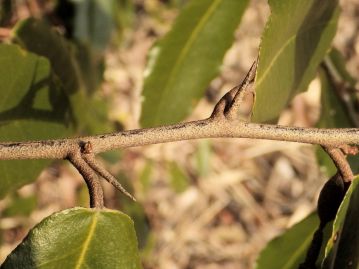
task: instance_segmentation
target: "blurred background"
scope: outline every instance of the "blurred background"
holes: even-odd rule
[[[225,269],[252,268],[259,252],[268,241],[313,211],[320,188],[328,177],[325,170],[321,169],[317,162],[315,147],[301,144],[245,139],[204,139],[133,148],[101,154],[99,158],[108,168],[138,199],[137,204],[129,200],[107,183],[103,183],[107,207],[121,210],[131,216],[135,223],[144,269]],[[91,133],[139,128],[142,83],[148,53],[151,46],[169,30],[180,10],[187,1],[183,0],[132,0],[90,1],[1,0],[11,5],[13,11],[11,17],[1,16],[0,39],[5,43],[15,22],[28,17],[49,18],[56,30],[68,38],[84,43],[84,62],[90,62],[90,68],[84,71],[87,75],[89,88],[93,88],[98,113],[103,118],[101,126],[91,126]],[[19,243],[33,226],[52,213],[69,207],[88,206],[89,201],[86,187],[80,175],[67,162],[55,162],[44,170],[36,182],[25,186],[0,201],[0,263]],[[263,0],[252,0],[236,33],[235,42],[226,55],[219,75],[212,83],[188,120],[202,119],[210,115],[215,104],[223,94],[241,81],[257,55],[260,37],[269,14],[268,3]],[[342,11],[334,45],[343,54],[350,73],[358,78],[359,68],[359,2],[355,0],[341,0]],[[319,117],[320,83],[316,78],[310,85],[308,91],[298,95],[280,117],[279,123],[284,125],[315,126]],[[5,14],[4,8],[0,13]]]

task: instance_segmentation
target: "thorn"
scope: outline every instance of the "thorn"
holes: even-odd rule
[[[117,189],[132,200],[136,202],[137,201],[134,196],[129,193],[117,180],[114,176],[110,173],[99,163],[98,163],[94,157],[94,154],[82,154],[82,156],[86,163],[96,172],[102,177],[115,187]]]

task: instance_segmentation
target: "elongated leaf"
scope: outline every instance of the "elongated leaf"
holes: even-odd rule
[[[141,269],[137,245],[136,237],[132,221],[128,216],[120,212],[112,210],[97,210],[81,208],[73,208],[54,214],[43,221],[32,229],[24,240],[7,258],[1,268],[5,269],[12,268],[32,269],[39,268],[60,269],[64,268],[69,269],[83,269],[87,268],[106,269]]]
[[[25,51],[14,45],[0,45],[0,65],[7,68],[0,68],[0,92],[1,96],[0,101],[0,141],[15,141],[56,138],[68,135],[69,131],[69,102],[63,89],[57,84],[53,80],[51,76],[50,64],[46,59]],[[6,193],[34,180],[40,172],[48,163],[48,161],[26,161],[14,160],[12,161],[0,161],[0,180],[1,184],[0,193],[0,197],[3,197]]]
[[[313,213],[287,231],[282,235],[272,240],[260,254],[255,267],[257,269],[297,269],[300,263],[304,261],[307,251],[307,250],[311,243],[313,235],[319,225],[319,219],[316,213]],[[324,231],[324,240],[325,244],[331,232],[331,228],[329,224]]]
[[[234,32],[238,25],[248,0],[198,0],[189,2],[179,15],[170,32],[157,44],[151,50],[145,76],[143,95],[144,99],[141,118],[141,124],[146,127],[177,122],[184,119],[192,110],[193,106],[217,73],[225,53],[233,41],[234,37]]]
[[[263,35],[260,48],[260,56],[255,85],[257,95],[252,119],[256,122],[272,122],[276,120],[279,114],[288,103],[294,95],[306,89],[309,82],[313,79],[318,65],[322,60],[328,50],[336,30],[337,20],[339,12],[337,0],[318,1],[316,0],[289,0],[285,1],[279,0],[270,0],[269,4],[272,12]]]
[[[332,236],[327,245],[326,252],[326,256],[322,268],[328,269],[359,268],[359,234],[358,230],[359,222],[359,176],[352,183],[338,211],[333,227]]]

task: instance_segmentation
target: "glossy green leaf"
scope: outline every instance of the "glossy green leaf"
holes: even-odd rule
[[[307,251],[307,250],[311,243],[313,235],[319,225],[319,219],[316,213],[313,213],[303,220],[292,227],[282,235],[272,240],[260,254],[256,262],[255,269],[297,269],[300,263],[304,261]],[[329,224],[324,231],[324,240],[325,244],[331,232],[331,227]],[[320,256],[323,256],[324,251],[323,250]]]
[[[177,18],[170,32],[152,48],[145,73],[145,77],[143,93],[144,100],[142,108],[141,123],[144,127],[173,123],[183,120],[192,110],[194,105],[203,94],[206,88],[218,72],[225,53],[234,40],[234,33],[240,21],[248,2],[247,0],[197,0],[188,2]]]
[[[359,177],[356,177],[352,183],[338,211],[336,218],[334,222],[332,236],[327,245],[326,252],[326,256],[322,268],[328,269],[359,268],[359,234],[358,230],[359,222]]]
[[[288,103],[294,95],[302,91],[306,90],[308,83],[314,78],[317,67],[327,52],[336,31],[337,22],[339,11],[337,0],[318,1],[316,0],[270,0],[269,3],[271,10],[271,14],[262,37],[260,48],[260,55],[255,84],[256,94],[256,100],[252,119],[256,122],[274,122],[278,118],[279,114]]]
[[[59,138],[68,135],[70,122],[69,117],[69,102],[63,88],[58,85],[51,75],[50,63],[44,58],[25,51],[14,45],[1,45],[0,47],[0,65],[7,68],[0,68],[0,78],[1,82],[0,87],[0,141],[14,141]],[[14,160],[9,161],[0,161],[0,180],[1,184],[0,193],[0,197],[3,197],[6,193],[34,180],[45,166],[49,163],[48,161]]]
[[[44,269],[48,268],[55,269],[87,269],[91,268],[95,269],[138,269],[142,268],[140,263],[135,232],[132,220],[126,215],[120,212],[106,209],[102,210],[98,210],[81,208],[73,208],[52,215],[44,220],[32,229],[24,240],[7,258],[1,268],[4,269],[13,268],[32,269],[39,268]]]

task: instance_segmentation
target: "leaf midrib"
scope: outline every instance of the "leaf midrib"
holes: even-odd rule
[[[188,40],[183,47],[170,73],[169,78],[165,84],[162,96],[165,96],[166,94],[169,90],[174,80],[175,75],[178,71],[179,68],[183,61],[186,57],[186,55],[197,38],[198,37],[198,33],[203,29],[206,23],[209,19],[218,6],[222,1],[223,0],[215,0],[209,7],[202,17],[199,22],[194,28]],[[157,124],[159,119],[159,115],[158,111],[161,111],[161,109],[163,105],[163,98],[160,98],[159,103],[155,117],[154,124]]]
[[[84,260],[95,231],[98,219],[99,212],[96,212],[93,216],[92,222],[91,222],[87,237],[85,241],[84,242],[82,250],[80,254],[79,258],[76,263],[75,269],[80,269],[82,264],[84,263]]]
[[[281,48],[280,48],[272,59],[262,76],[261,76],[259,80],[256,81],[256,88],[260,87],[259,86],[264,80],[267,76],[271,70],[272,67],[282,53],[296,37],[303,33],[305,33],[316,27],[323,25],[327,25],[328,26],[334,23],[336,23],[336,19],[334,18],[333,18],[326,23],[314,25],[311,27],[307,28],[307,30],[300,33],[297,32],[297,33],[288,38],[288,39]]]

